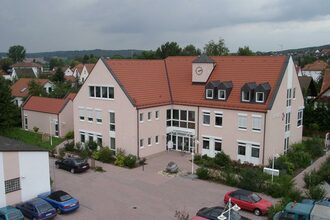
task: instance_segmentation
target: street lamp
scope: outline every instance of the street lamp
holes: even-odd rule
[[[194,152],[196,148],[196,145],[200,143],[199,142],[196,138],[195,140],[195,144],[193,145],[195,145],[192,149],[192,154],[191,152],[192,160],[192,171],[191,173],[193,176],[194,172],[194,157],[195,153]]]
[[[229,198],[228,205],[228,209],[226,211],[222,212],[220,216],[217,217],[217,219],[222,220],[226,220],[227,218],[224,214],[228,212],[228,220],[231,220],[231,210],[237,211],[236,212],[240,210],[241,209],[236,203],[233,207],[231,203],[231,198]]]

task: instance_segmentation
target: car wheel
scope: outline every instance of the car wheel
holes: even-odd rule
[[[56,168],[59,169],[60,167],[60,165],[58,164],[56,164]]]
[[[57,208],[56,210],[57,214],[62,214],[61,209]]]
[[[253,211],[256,216],[260,216],[261,215],[261,211],[258,209],[256,209]]]
[[[70,172],[74,174],[75,172],[75,171],[72,167],[70,171]]]

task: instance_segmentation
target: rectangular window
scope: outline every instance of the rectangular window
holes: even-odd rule
[[[108,98],[108,87],[102,87],[102,98]]]
[[[101,87],[97,86],[95,88],[96,92],[95,97],[100,98],[101,96]]]
[[[206,89],[206,99],[213,99],[214,95],[213,97],[214,90],[212,89]]]
[[[115,112],[109,112],[109,117],[110,115],[109,122],[110,131],[115,131]]]
[[[203,112],[203,125],[210,125],[210,112]]]
[[[220,139],[215,139],[214,142],[214,150],[220,152],[222,149],[222,140]]]
[[[20,179],[21,178],[13,178],[15,179],[10,179],[5,181],[5,192],[6,194],[12,192],[16,191],[21,190]]]
[[[218,127],[222,127],[223,119],[223,114],[221,113],[215,113],[215,126]]]
[[[256,102],[259,103],[263,103],[264,101],[264,93],[262,92],[256,92]]]
[[[94,134],[90,133],[88,135],[88,141],[90,142],[94,142]]]
[[[207,138],[203,137],[203,149],[205,149],[209,150],[210,146],[210,142],[209,138]]]
[[[158,119],[159,119],[159,111],[155,111],[155,118]]]
[[[261,131],[261,126],[262,118],[259,116],[252,116],[252,130],[255,131]]]
[[[291,106],[292,93],[292,89],[290,88],[291,89],[287,89],[287,98],[286,105],[287,107]]]
[[[90,109],[85,110],[87,111],[87,116],[88,122],[92,122],[93,120],[93,111],[94,110]]]
[[[89,95],[90,97],[106,99],[114,99],[114,89],[113,87],[101,86],[89,86]]]
[[[180,127],[185,128],[189,127],[188,126],[187,121],[187,113],[189,113],[185,110],[180,110]]]
[[[243,129],[246,130],[247,128],[247,115],[245,115],[239,114],[238,117],[238,127],[239,129]]]
[[[90,97],[95,97],[95,87],[93,86],[89,86],[89,89]]]
[[[290,131],[290,121],[291,113],[289,112],[286,113],[285,122],[285,132]]]
[[[109,90],[109,99],[114,99],[114,87],[110,87],[108,88]]]
[[[79,109],[79,117],[81,121],[84,121],[85,119],[85,110],[83,109]]]
[[[149,136],[148,141],[148,146],[151,146],[151,138]]]
[[[250,102],[250,91],[242,91],[242,101],[245,102]]]
[[[151,116],[152,118],[151,113],[151,112],[148,112],[148,121],[151,121]]]
[[[299,109],[301,110],[298,110],[298,114],[297,125],[298,127],[302,126],[303,122],[303,109]]]
[[[58,137],[59,135],[59,125],[57,120],[54,120],[54,124],[55,130],[54,128],[55,132],[55,136]]]
[[[173,118],[172,122],[172,126],[177,127],[179,127],[179,110],[173,109],[173,115],[172,113]]]
[[[239,142],[238,145],[238,155],[242,155],[245,156],[246,154],[246,143]]]
[[[188,120],[191,122],[195,122],[195,112],[193,111],[189,111],[188,114]]]
[[[296,88],[293,88],[292,96],[294,100],[296,97]]]
[[[102,112],[99,110],[95,110],[95,115],[97,124],[98,123],[102,123]]]
[[[258,145],[252,144],[251,153],[251,157],[259,158],[260,150],[260,145]]]
[[[172,114],[170,113],[172,113],[171,109],[168,109],[166,113],[167,122],[166,122],[168,127],[171,126],[172,126]]]
[[[144,146],[144,140],[142,139],[140,139],[140,148],[143,148]]]
[[[116,149],[116,145],[115,138],[114,137],[110,137],[110,150],[111,150],[115,151]]]
[[[143,113],[140,113],[139,116],[139,121],[142,122],[143,122]]]
[[[97,144],[98,146],[102,146],[102,135],[97,135]]]
[[[24,115],[24,125],[26,130],[28,130],[28,116],[26,115]]]
[[[80,132],[80,141],[81,143],[85,143],[85,133],[84,132]]]
[[[226,98],[226,90],[218,90],[218,99],[221,100],[225,100]]]
[[[289,146],[289,137],[286,137],[284,140],[284,152],[285,154],[288,150]]]
[[[158,144],[159,144],[159,136],[155,136],[155,143]]]

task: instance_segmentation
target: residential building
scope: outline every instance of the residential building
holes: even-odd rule
[[[306,99],[310,99],[316,97],[317,95],[317,90],[315,84],[315,83],[312,77],[306,76],[298,76],[299,82],[303,95]]]
[[[7,205],[14,205],[21,202],[26,201],[35,197],[39,194],[50,191],[50,185],[49,162],[48,151],[43,149],[38,148],[15,140],[0,136],[0,207],[3,207]]]
[[[324,75],[320,92],[318,96],[314,99],[314,106],[317,107],[324,104],[327,108],[330,107],[330,69],[326,69]]]
[[[66,66],[62,68],[62,70],[64,73],[65,77],[68,76],[73,76],[74,75],[73,70],[69,67],[71,66]]]
[[[301,75],[298,76],[309,76],[313,78],[313,80],[317,82],[319,79],[322,72],[323,71],[327,68],[328,64],[325,61],[321,60],[317,60],[313,63],[305,65],[301,72]]]
[[[17,106],[21,106],[24,101],[29,95],[29,83],[33,80],[44,88],[45,92],[48,94],[52,92],[54,88],[54,84],[50,81],[47,79],[37,79],[23,78],[19,78],[11,87],[11,93],[15,103]]]
[[[37,127],[39,132],[49,134],[53,136],[60,137],[64,137],[68,132],[73,130],[73,100],[75,96],[75,93],[71,93],[63,99],[59,99],[43,97],[34,96],[30,97],[22,106],[22,127],[27,130],[33,130]]]
[[[13,80],[21,78],[38,78],[39,74],[41,74],[43,71],[43,66],[37,63],[30,63],[20,62],[22,63],[17,63],[12,65],[11,78],[11,80]]]
[[[96,64],[84,64],[84,65],[80,73],[79,80],[80,83],[84,83],[90,73],[95,65]]]
[[[115,151],[120,148],[139,157],[145,157],[168,149],[185,152],[194,152],[208,155],[212,157],[217,153],[222,151],[227,154],[233,159],[256,164],[265,164],[277,153],[281,154],[288,150],[290,144],[302,141],[302,122],[304,102],[294,64],[291,58],[283,56],[257,56],[249,57],[237,56],[209,57],[202,55],[198,57],[169,57],[163,60],[122,60],[100,59],[95,66],[74,100],[74,123],[75,141],[83,143],[93,140]]]
[[[80,76],[82,72],[84,65],[81,63],[80,63],[73,68],[73,76],[77,78],[80,78]]]

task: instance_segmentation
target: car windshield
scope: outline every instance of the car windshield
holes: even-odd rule
[[[75,159],[73,160],[76,165],[80,165],[85,163],[87,161],[84,159]]]
[[[52,206],[47,203],[45,203],[40,205],[39,205],[36,207],[39,213],[44,213],[50,211],[52,208]]]
[[[71,196],[67,194],[67,195],[60,196],[60,201],[62,202],[72,199],[72,197]]]
[[[253,202],[259,202],[261,199],[261,197],[254,193],[253,192],[250,196],[250,198],[251,198]]]
[[[12,212],[7,215],[8,216],[8,220],[12,220],[21,219],[22,218],[22,214],[19,212]]]

